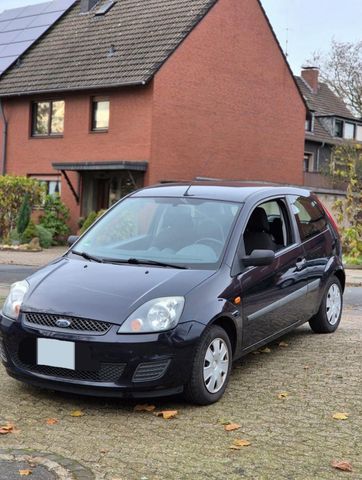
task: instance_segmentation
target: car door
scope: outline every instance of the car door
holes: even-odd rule
[[[307,319],[306,297],[308,281],[303,272],[303,266],[305,262],[304,251],[300,243],[298,234],[295,229],[295,224],[292,220],[289,206],[285,198],[281,197],[261,203],[252,209],[243,234],[246,255],[250,254],[253,249],[270,249],[271,244],[275,253],[275,259],[271,265],[245,268],[237,277],[237,286],[240,293],[241,303],[240,311],[243,317],[243,349],[248,348],[297,323]],[[263,228],[249,225],[257,209],[259,220],[264,224]],[[262,216],[260,208],[264,211]]]

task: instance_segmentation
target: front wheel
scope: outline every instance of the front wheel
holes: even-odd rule
[[[310,326],[315,333],[333,333],[338,327],[342,316],[343,300],[343,296],[341,284],[338,278],[333,275],[328,281],[318,313],[309,321]]]
[[[226,388],[230,374],[232,362],[232,350],[230,340],[224,329],[216,325],[211,325],[205,332],[200,341],[196,351],[189,382],[185,386],[184,393],[187,400],[193,403],[201,405],[211,404],[219,400],[222,396]]]

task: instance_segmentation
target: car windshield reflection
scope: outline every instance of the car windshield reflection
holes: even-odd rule
[[[151,264],[167,267],[178,267],[207,269],[216,268],[220,262],[234,223],[241,208],[241,204],[209,200],[164,198],[134,198],[130,197],[119,203],[88,232],[82,238],[76,245],[73,253],[91,261],[98,261],[118,263]]]

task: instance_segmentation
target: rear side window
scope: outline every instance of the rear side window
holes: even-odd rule
[[[293,212],[295,216],[302,241],[306,240],[317,235],[325,230],[327,226],[327,221],[325,213],[313,198],[299,197],[292,197],[291,199],[293,207]]]

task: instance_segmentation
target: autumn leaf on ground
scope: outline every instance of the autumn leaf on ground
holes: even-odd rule
[[[143,404],[139,404],[134,407],[134,411],[137,412],[152,412],[156,409],[155,405]]]
[[[81,417],[85,415],[85,413],[83,411],[79,410],[75,410],[70,413],[70,415],[73,417]]]
[[[32,471],[28,469],[23,469],[25,470],[19,470],[19,475],[22,476],[28,476],[32,474]]]
[[[289,345],[289,344],[283,341],[279,342],[278,346],[284,348],[288,347]]]
[[[271,353],[271,349],[268,347],[266,347],[261,349],[258,351],[261,353]]]
[[[334,416],[331,418],[338,420],[344,420],[348,419],[349,415],[348,413],[342,412],[338,412],[332,415]]]
[[[241,425],[234,423],[230,423],[226,425],[224,425],[225,432],[226,431],[233,431],[237,430],[241,428]]]
[[[305,365],[304,368],[306,370],[308,370],[310,367],[307,365]]]
[[[333,461],[332,463],[332,467],[336,469],[344,471],[351,472],[353,471],[352,465],[349,462],[345,461]]]
[[[49,418],[46,420],[46,424],[49,425],[54,425],[58,423],[58,420],[54,418]]]
[[[8,425],[0,426],[0,433],[1,435],[5,435],[10,433],[14,433],[14,425],[10,424],[6,424]]]
[[[161,416],[165,419],[171,419],[176,417],[178,413],[178,411],[176,410],[167,410],[158,412],[153,413],[158,417],[162,417]]]
[[[278,399],[287,399],[289,395],[289,393],[287,392],[280,392],[278,395]]]
[[[238,450],[242,449],[244,447],[250,446],[251,444],[251,442],[247,440],[243,439],[235,439],[233,443],[229,448],[231,449]]]

